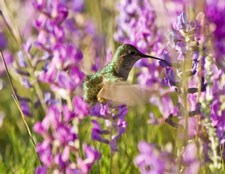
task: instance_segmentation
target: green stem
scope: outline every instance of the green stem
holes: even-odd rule
[[[3,61],[4,66],[6,71],[7,77],[10,83],[10,85],[13,95],[16,96],[16,94],[14,86],[11,78],[9,72],[5,59],[3,54],[1,50],[0,49],[0,54],[1,58]]]
[[[109,168],[110,166],[109,172],[110,170],[110,174],[112,174],[113,162],[113,157],[114,155],[112,150],[110,148],[110,164]],[[110,135],[109,139],[111,140],[113,133],[113,123],[112,114],[110,114],[109,117],[109,119],[111,123],[110,130],[110,132],[109,137]],[[110,112],[112,113],[112,111],[113,113],[112,108]]]
[[[185,146],[187,144],[188,140],[188,120],[189,116],[188,113],[188,109],[187,94],[187,89],[185,86],[184,91],[183,101],[184,105],[184,109],[185,123],[184,134],[184,138],[183,142],[184,140],[183,145]],[[188,85],[186,82],[185,85]]]
[[[184,108],[181,112],[184,119],[184,129],[178,128],[181,130],[178,130],[178,174],[181,172],[183,167],[182,162],[182,158],[183,150],[186,145],[188,141],[188,117],[189,119],[188,110],[189,110],[188,107],[187,94],[188,94],[187,90],[188,84],[188,77],[184,77],[181,82],[181,84],[182,85],[178,86],[180,92],[181,90],[181,94],[180,96],[183,104],[183,108]],[[189,63],[186,58],[187,57],[189,56],[185,55],[185,57],[182,68],[182,72],[186,72],[187,68],[188,69],[190,61]]]
[[[40,163],[41,163],[41,162],[38,155],[36,151],[36,143],[33,137],[30,129],[28,124],[25,119],[25,116],[20,105],[19,101],[17,97],[13,83],[10,75],[9,72],[6,62],[4,58],[4,54],[3,56],[2,51],[0,51],[0,57],[2,58],[3,62],[6,72],[9,82],[11,89],[13,94],[12,95],[14,101],[19,111],[22,118],[24,124],[27,130],[29,136],[32,142],[32,145],[38,158]]]
[[[17,27],[15,27],[15,23],[13,19],[13,18],[9,12],[8,8],[6,4],[5,0],[1,0],[0,3],[1,11],[0,9],[0,14],[2,17],[3,21],[6,25],[14,39],[17,43],[19,45],[21,45],[22,39],[21,35]],[[7,17],[5,17],[4,13],[7,13]],[[3,9],[4,11],[4,12],[2,11]]]
[[[31,58],[29,54],[23,49],[23,52],[26,54],[27,60],[29,67],[28,69],[32,79],[33,79],[33,85],[37,95],[40,101],[42,107],[45,113],[47,112],[47,105],[46,105],[43,93],[37,79],[34,74],[35,74],[35,69],[32,64],[30,60],[31,60]]]
[[[114,155],[111,149],[110,154],[110,174],[112,174],[113,160],[113,155]]]

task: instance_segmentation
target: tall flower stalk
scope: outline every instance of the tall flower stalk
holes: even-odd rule
[[[76,96],[75,90],[79,88],[85,75],[78,67],[83,57],[83,55],[79,47],[79,43],[73,45],[67,35],[72,31],[63,26],[67,19],[69,12],[79,13],[82,8],[82,4],[78,7],[74,9],[69,9],[66,2],[56,1],[35,1],[33,5],[39,15],[34,24],[38,32],[37,40],[34,43],[34,45],[40,53],[35,55],[38,62],[45,61],[44,67],[40,70],[37,69],[36,73],[39,80],[49,85],[53,94],[46,93],[45,101],[48,106],[48,109],[43,120],[36,123],[34,127],[35,132],[43,137],[43,141],[37,144],[37,151],[39,154],[42,165],[41,167],[37,168],[36,173],[51,171],[58,173],[88,173],[95,161],[96,161],[100,158],[100,154],[90,146],[87,146],[84,142],[82,147],[80,147],[78,127],[81,120],[89,114],[89,106],[83,101],[81,96]],[[80,156],[79,149],[83,149],[85,154],[83,158]],[[73,20],[69,27],[75,26],[77,24]],[[31,48],[27,50],[32,56]]]

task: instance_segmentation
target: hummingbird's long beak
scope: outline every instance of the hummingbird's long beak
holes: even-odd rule
[[[166,61],[160,58],[148,55],[142,53],[141,52],[140,57],[145,58],[150,58],[163,61]]]
[[[149,58],[159,60],[164,62],[168,65],[171,66],[170,63],[165,60],[154,56],[148,55],[142,53],[139,55],[143,58]]]

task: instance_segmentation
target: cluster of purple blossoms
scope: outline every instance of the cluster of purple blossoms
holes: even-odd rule
[[[40,143],[38,143],[37,147],[37,151],[39,155],[40,161],[42,162],[42,166],[37,168],[36,173],[47,173],[47,168],[57,173],[88,173],[95,161],[99,159],[101,155],[97,151],[83,143],[83,150],[85,154],[84,160],[79,155],[79,140],[78,133],[75,127],[70,123],[76,119],[73,119],[81,114],[79,113],[76,114],[76,108],[75,111],[70,111],[66,105],[62,106],[61,111],[59,106],[54,105],[50,107],[49,106],[46,117],[40,122],[37,122],[34,127],[35,132],[41,135],[45,139]],[[74,104],[77,104],[77,101],[74,101]]]
[[[163,151],[158,149],[155,145],[146,143],[147,142],[141,142],[138,144],[138,148],[140,153],[134,160],[135,165],[137,166],[142,174],[162,174],[167,173],[174,174],[178,172],[178,163],[174,161],[170,152]],[[200,162],[197,158],[197,148],[195,144],[193,143],[188,143],[186,147],[184,149],[182,153],[182,157],[181,161],[184,165],[184,168],[182,169],[183,173],[188,174],[197,174],[200,166]]]
[[[159,37],[159,32],[156,27],[155,24],[156,15],[149,1],[147,0],[142,1],[136,0],[122,0],[118,5],[119,16],[117,18],[117,30],[114,36],[115,40],[121,43],[128,43],[133,45],[143,52],[148,52],[150,51],[158,53],[160,46],[161,48],[160,42],[162,38]]]
[[[223,17],[225,13],[225,4],[223,0],[217,0],[213,1],[211,0],[207,0],[206,13],[207,18],[209,22],[209,28],[210,32],[212,32],[213,39],[212,43],[213,41],[214,54],[217,65],[219,67],[224,71],[225,71],[225,55],[224,57],[225,49],[225,34],[224,27],[225,21]]]
[[[104,105],[96,104],[93,108],[91,112],[91,115],[101,118],[105,121],[106,128],[104,129],[99,122],[100,121],[92,120],[93,127],[92,130],[92,139],[106,144],[109,144],[112,151],[114,152],[118,150],[117,146],[117,142],[121,136],[125,133],[126,129],[127,123],[125,120],[125,116],[126,116],[128,111],[126,106],[124,105],[116,106],[112,106],[110,105],[112,104],[108,103]]]
[[[191,142],[189,143],[185,146],[185,147],[183,151],[183,154],[182,161],[184,165],[183,173],[186,174],[198,174],[198,172],[200,168],[200,160],[198,158],[198,150],[196,144],[192,142]]]
[[[207,73],[206,75],[206,79],[207,85],[205,94],[201,98],[202,113],[201,113],[204,117],[204,126],[207,132],[208,136],[208,144],[207,150],[208,158],[210,159],[211,163],[209,166],[211,171],[215,172],[219,171],[222,167],[223,163],[220,162],[225,158],[225,156],[224,151],[223,151],[225,143],[225,135],[224,137],[225,128],[224,130],[225,125],[225,121],[224,117],[225,113],[224,101],[225,91],[225,74],[224,74],[222,69],[220,69],[216,66],[216,62],[212,55],[206,56],[205,67]]]
[[[78,65],[83,56],[81,51],[73,45],[66,42],[65,30],[62,24],[68,15],[68,10],[66,6],[62,3],[58,2],[57,3],[45,4],[48,2],[42,1],[42,3],[34,3],[37,10],[41,12],[38,18],[35,22],[35,26],[39,32],[36,44],[38,48],[45,51],[47,55],[43,55],[49,59],[39,77],[40,80],[50,84],[52,90],[57,94],[67,99],[82,81],[84,74],[79,70]]]
[[[180,86],[181,79],[183,78],[182,73],[188,76],[187,91],[188,93],[187,98],[189,106],[189,116],[194,116],[198,115],[202,116],[201,120],[202,119],[209,117],[216,131],[217,135],[219,139],[220,145],[224,146],[224,136],[225,128],[224,130],[225,121],[224,117],[225,113],[225,109],[223,105],[224,99],[225,90],[224,79],[224,74],[222,69],[219,69],[215,63],[223,59],[221,56],[213,59],[212,55],[207,56],[207,49],[206,44],[207,36],[202,34],[204,21],[204,15],[200,13],[197,15],[196,20],[192,22],[188,22],[184,14],[181,14],[178,18],[178,20],[174,28],[172,38],[173,47],[177,50],[178,54],[178,64],[180,59],[184,61],[188,59],[188,57],[192,57],[190,69],[182,72],[182,68],[179,73],[179,69],[180,68],[176,67],[176,71],[172,70],[171,67],[166,67],[168,84],[172,86]],[[207,116],[203,114],[203,107],[210,107],[210,111]],[[208,100],[209,97],[212,103],[208,103],[208,106],[204,106],[204,100]],[[193,118],[187,118],[192,122],[196,122],[198,120],[193,120]],[[207,59],[211,59],[211,62],[206,63]],[[184,108],[180,103],[179,105],[180,109]],[[178,93],[183,91],[177,89]],[[197,129],[197,125],[192,131]],[[207,80],[204,79],[210,76]]]
[[[225,113],[225,108],[224,104],[225,98],[224,100],[225,94],[225,74],[215,66],[214,67],[214,73],[212,78],[213,82],[212,87],[209,91],[212,96],[212,101],[210,109],[210,118],[214,127],[215,127],[217,133],[218,139],[219,137],[220,144],[224,146],[225,140],[225,117],[224,119]]]
[[[42,166],[36,169],[36,173],[47,173],[48,169],[57,173],[88,173],[93,165],[100,157],[100,155],[97,151],[83,143],[84,159],[79,155],[79,142],[78,125],[81,119],[82,119],[89,114],[89,106],[83,101],[82,97],[75,95],[75,90],[81,86],[84,74],[79,67],[83,55],[79,47],[81,43],[73,44],[69,36],[71,31],[69,30],[68,25],[70,19],[67,20],[70,12],[75,15],[81,11],[83,7],[83,1],[77,1],[80,3],[71,5],[65,1],[43,1],[34,1],[34,6],[39,15],[35,22],[35,26],[38,32],[38,36],[36,41],[34,44],[39,51],[38,58],[38,62],[45,62],[44,66],[40,72],[36,71],[39,80],[49,85],[54,96],[50,93],[45,93],[45,101],[48,107],[44,119],[34,125],[35,132],[41,135],[44,140],[37,145],[37,150]],[[76,25],[76,21],[71,19],[72,23],[69,27]]]
[[[170,171],[168,167],[172,165],[175,171],[175,169],[174,165],[172,161],[169,157],[168,153],[160,152],[153,144],[149,144],[145,142],[141,142],[138,144],[138,148],[140,153],[134,160],[135,165],[138,166],[139,169],[142,174],[162,174],[166,172],[167,170],[168,172]]]
[[[171,55],[172,58],[177,57],[178,60],[170,62],[174,67],[166,67],[167,81],[167,85],[174,86],[177,92],[181,97],[184,94],[185,90],[180,87],[186,78],[186,86],[188,105],[188,132],[189,138],[193,138],[195,136],[201,137],[204,130],[198,126],[199,122],[206,122],[205,127],[208,134],[208,137],[212,144],[208,150],[207,154],[213,163],[213,167],[219,169],[221,166],[218,161],[221,157],[218,153],[219,149],[224,147],[224,136],[225,128],[224,130],[225,121],[224,117],[225,113],[225,107],[223,106],[225,93],[225,87],[223,67],[224,66],[223,47],[224,33],[221,29],[220,22],[217,21],[220,20],[223,12],[218,9],[224,9],[224,3],[219,5],[213,2],[207,2],[206,7],[207,7],[206,16],[202,13],[198,13],[195,20],[189,22],[183,12],[180,16],[179,15],[177,22],[173,25],[170,45],[177,52],[178,56]],[[208,34],[212,32],[213,39],[211,43],[213,43],[214,54],[210,54],[210,48],[207,44],[209,39]],[[179,114],[185,108],[182,103],[178,103]],[[203,27],[206,23],[213,26],[207,30]],[[205,144],[210,143],[203,138],[201,143]],[[208,126],[208,118],[212,126]],[[180,121],[184,126],[184,120]],[[214,134],[214,129],[217,134]],[[172,63],[176,61],[176,64]]]
[[[220,145],[224,145],[225,135],[224,137],[225,128],[224,130],[225,125],[225,121],[224,117],[225,113],[224,101],[225,91],[225,82],[224,78],[225,78],[224,72],[225,68],[225,63],[224,65],[225,59],[224,55],[225,51],[225,41],[224,22],[223,17],[225,8],[225,4],[224,1],[219,0],[215,1],[207,0],[207,7],[206,14],[209,24],[209,28],[212,33],[213,38],[212,39],[214,53],[212,56],[216,57],[213,59],[206,65],[206,67],[208,71],[207,73],[211,75],[210,76],[208,80],[210,85],[207,89],[207,94],[209,95],[204,98],[210,98],[211,102],[210,113],[210,118],[214,127],[216,128],[217,135],[219,138]],[[213,63],[216,62],[216,65]]]
[[[165,51],[164,54],[165,60],[167,60],[172,66],[163,65],[166,71],[166,76],[163,82],[169,86],[173,86],[175,90],[178,94],[187,93],[187,99],[189,103],[189,115],[192,116],[199,114],[200,108],[197,100],[197,96],[199,79],[200,78],[201,87],[200,92],[204,92],[206,88],[206,84],[204,78],[204,59],[205,55],[201,55],[200,54],[201,50],[203,54],[205,54],[203,48],[204,50],[203,39],[204,39],[201,34],[201,21],[196,20],[191,22],[187,20],[185,13],[181,13],[178,17],[172,28],[172,31],[170,37],[170,49],[175,50],[175,54],[171,51],[169,52]],[[184,105],[179,102],[182,102],[178,100],[178,109],[183,111]],[[199,70],[199,66],[201,66],[202,70],[201,75]],[[172,53],[174,55],[168,55]],[[186,79],[186,82],[183,80]]]

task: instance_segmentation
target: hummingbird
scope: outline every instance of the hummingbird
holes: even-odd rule
[[[156,57],[144,54],[137,49],[137,48],[130,44],[124,44],[119,46],[116,51],[113,57],[112,61],[105,66],[94,74],[90,75],[87,75],[84,81],[83,85],[84,97],[83,95],[85,101],[93,106],[96,102],[104,103],[109,100],[120,104],[135,105],[140,102],[135,101],[138,99],[139,101],[148,96],[145,89],[142,88],[138,85],[132,85],[126,82],[130,71],[134,64],[139,60],[143,58],[149,58],[159,60],[164,62],[168,65],[167,61]]]

